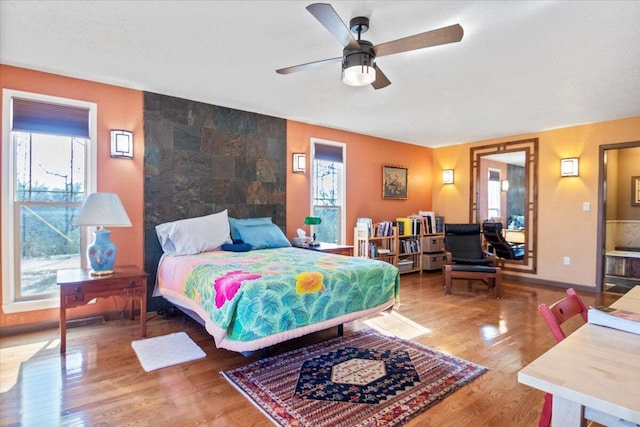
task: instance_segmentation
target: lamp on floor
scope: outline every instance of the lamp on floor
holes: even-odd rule
[[[129,227],[132,225],[128,216],[117,194],[113,193],[92,193],[87,198],[83,204],[77,217],[74,222],[74,225],[83,226],[97,226],[98,228],[93,232],[95,237],[94,243],[87,248],[87,256],[91,266],[91,274],[99,276],[112,274],[117,252],[117,248],[110,240],[110,231],[105,229],[104,226],[115,227]]]

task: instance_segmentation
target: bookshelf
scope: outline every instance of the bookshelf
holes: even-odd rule
[[[443,218],[433,216],[431,221],[415,216],[407,218],[396,218],[396,222],[384,221],[374,224],[367,218],[358,219],[357,225],[354,229],[354,256],[364,257],[386,261],[398,267],[400,274],[441,269],[446,263],[446,253],[444,245],[444,233],[424,232],[428,230],[434,231],[443,226]]]
[[[410,234],[408,235],[399,235],[398,240],[398,266],[401,273],[418,272],[422,270],[422,249],[421,234]]]
[[[375,227],[366,228],[364,227],[354,227],[354,256],[359,257],[364,257],[384,261],[396,266],[398,266],[398,241],[397,228],[389,222],[377,223]]]

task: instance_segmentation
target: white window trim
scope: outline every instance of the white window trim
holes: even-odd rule
[[[490,211],[493,210],[489,205],[489,196],[487,199],[487,218],[489,219],[498,217],[502,217],[503,214],[502,209],[500,184],[502,180],[502,173],[501,169],[493,168],[488,168],[487,183],[487,191],[490,192],[489,185],[490,182],[497,182],[497,193],[498,205],[497,209],[498,215],[490,215]],[[498,180],[490,180],[489,177],[491,174],[491,172],[496,172],[498,175]]]
[[[315,138],[310,138],[311,146],[311,159],[310,163],[311,171],[311,177],[313,177],[315,172],[313,169],[313,161],[315,158],[315,143],[339,147],[342,149],[343,159],[343,171],[341,179],[341,184],[343,191],[341,203],[340,234],[339,240],[343,245],[346,241],[346,213],[347,205],[346,207],[347,195],[346,181],[347,161],[347,147],[345,143]],[[309,179],[309,183],[310,205],[309,212],[313,212],[314,208],[313,201],[313,179]]]
[[[89,138],[91,142],[87,148],[87,171],[86,190],[87,194],[97,191],[97,104],[95,103],[8,89],[3,89],[2,96],[3,107],[2,128],[2,223],[2,309],[4,313],[15,313],[29,311],[55,308],[59,308],[59,297],[54,297],[25,301],[16,301],[14,285],[17,260],[15,255],[13,222],[15,213],[13,200],[14,188],[14,155],[13,142],[11,138],[12,108],[12,98],[19,98],[42,102],[55,103],[89,109]],[[86,227],[81,233],[81,248],[86,247],[90,233]],[[87,262],[82,255],[83,265]]]

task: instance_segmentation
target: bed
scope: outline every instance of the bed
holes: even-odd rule
[[[399,292],[399,273],[397,267],[382,261],[326,253],[293,247],[277,225],[273,224],[271,218],[252,218],[242,219],[228,218],[226,210],[215,214],[156,225],[156,232],[164,253],[158,264],[154,296],[161,296],[200,322],[213,337],[217,347],[244,353],[267,348],[277,343],[375,314],[393,307]]]
[[[385,262],[318,252],[292,247],[284,247],[241,252],[211,251],[193,255],[163,256],[158,267],[156,292],[175,305],[198,316],[214,340],[217,347],[239,352],[249,352],[313,332],[335,326],[383,311],[393,306],[399,289],[399,277],[397,268]]]

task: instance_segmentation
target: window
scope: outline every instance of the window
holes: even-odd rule
[[[59,292],[56,283],[56,270],[63,268],[77,268],[86,263],[84,255],[87,239],[86,232],[71,224],[87,194],[95,190],[95,152],[93,148],[95,138],[96,104],[15,91],[3,90],[3,111],[2,218],[3,308],[6,313],[57,306]]]
[[[312,139],[312,160],[311,201],[312,205],[311,212],[321,218],[321,224],[316,227],[317,240],[323,242],[341,244],[345,242],[345,209],[345,152],[346,148],[343,143]]]
[[[488,173],[488,196],[487,200],[488,204],[488,215],[487,217],[488,219],[500,217],[501,213],[501,190],[500,186],[501,182],[501,171],[498,169],[493,169],[489,168]]]

